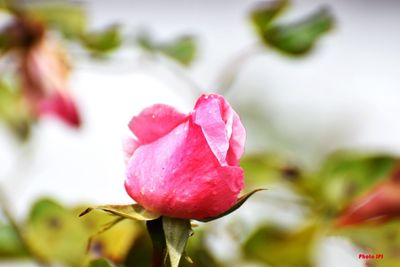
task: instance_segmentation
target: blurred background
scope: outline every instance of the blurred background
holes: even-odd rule
[[[284,1],[194,0],[177,0],[121,1],[89,0],[84,1],[17,1],[15,5],[25,11],[9,12],[10,3],[2,13],[3,34],[0,41],[4,48],[0,65],[2,79],[8,81],[23,76],[21,95],[27,95],[38,88],[29,83],[28,70],[48,81],[55,71],[36,72],[38,65],[29,66],[28,56],[35,48],[31,44],[3,41],[12,39],[7,30],[14,17],[22,17],[31,12],[43,20],[47,34],[34,37],[40,39],[55,39],[64,49],[69,61],[69,78],[62,81],[68,91],[59,94],[71,96],[80,115],[79,127],[69,127],[60,111],[42,112],[42,98],[51,99],[59,93],[41,92],[40,103],[28,100],[30,108],[25,114],[36,114],[28,118],[29,134],[17,135],[6,115],[0,129],[0,182],[9,208],[28,236],[45,236],[46,227],[30,225],[33,203],[44,196],[52,205],[71,208],[85,204],[128,203],[132,201],[124,190],[124,162],[122,150],[122,138],[130,134],[127,124],[132,116],[153,103],[165,103],[176,107],[183,112],[189,112],[200,93],[216,92],[224,95],[241,117],[248,134],[243,166],[246,174],[246,191],[259,187],[268,187],[267,191],[258,194],[235,213],[221,220],[202,226],[188,254],[195,261],[194,266],[324,266],[367,266],[365,260],[359,259],[359,254],[384,254],[384,260],[371,260],[368,266],[400,266],[400,234],[396,217],[400,212],[400,199],[395,204],[382,201],[372,214],[354,218],[345,211],[381,184],[387,182],[396,168],[400,151],[400,124],[396,123],[400,112],[400,85],[399,18],[400,2],[387,0]],[[35,6],[50,4],[68,6],[72,11],[64,8],[67,24],[85,23],[83,34],[65,36],[56,19],[50,18],[51,9],[35,13]],[[49,250],[56,238],[50,236],[34,249],[54,266],[85,266],[65,259],[66,255],[72,255],[67,245],[50,255],[40,249]],[[37,266],[25,253],[7,253],[14,247],[0,244],[0,266]],[[132,239],[121,245],[121,251],[129,250],[131,244],[144,248],[136,238],[141,230],[135,230]],[[332,226],[339,217],[355,225],[338,229]],[[384,224],[364,224],[369,218],[384,216],[387,220]],[[32,25],[20,31],[31,34]]]

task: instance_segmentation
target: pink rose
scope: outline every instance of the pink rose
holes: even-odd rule
[[[26,103],[30,110],[33,117],[37,118],[41,116],[50,114],[59,118],[71,126],[76,127],[80,127],[80,118],[78,109],[73,98],[68,90],[68,81],[70,70],[70,66],[67,57],[60,44],[53,39],[47,34],[45,26],[42,22],[37,21],[27,16],[17,15],[11,23],[5,27],[4,33],[7,37],[6,48],[17,61],[19,72],[20,83]]]
[[[74,100],[68,90],[67,87],[68,78],[70,70],[68,62],[60,46],[52,40],[48,39],[44,39],[39,42],[25,51],[22,57],[21,74],[25,96],[33,111],[37,116],[49,114],[59,118],[71,126],[75,127],[79,127],[81,122],[79,112]]]
[[[187,115],[180,113],[172,107],[161,104],[154,105],[145,109],[129,123],[129,127],[138,139],[127,139],[124,146],[127,159],[127,177],[125,181],[125,187],[128,194],[138,203],[148,210],[170,217],[192,219],[202,219],[214,217],[226,211],[236,203],[238,196],[244,185],[243,180],[243,171],[239,164],[240,158],[244,151],[245,131],[239,117],[226,100],[221,95],[212,94],[200,96],[193,111]]]

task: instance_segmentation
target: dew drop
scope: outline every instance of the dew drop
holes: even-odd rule
[[[156,118],[156,115],[154,114],[153,113],[151,117],[154,119]]]

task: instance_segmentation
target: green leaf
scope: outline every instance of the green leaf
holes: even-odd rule
[[[95,209],[96,210],[100,210],[109,213],[113,215],[122,217],[128,219],[143,221],[153,220],[158,218],[161,216],[159,215],[151,212],[144,209],[144,208],[137,204],[132,204],[130,205],[105,205],[93,207],[90,207],[83,211],[79,216],[83,216]]]
[[[80,37],[86,30],[87,24],[87,19],[85,11],[79,6],[65,3],[58,2],[60,3],[46,4],[33,4],[27,5],[27,10],[34,16],[45,23],[58,30],[67,38],[71,39]]]
[[[248,155],[241,159],[240,164],[244,171],[246,180],[245,183],[248,188],[252,188],[265,186],[267,184],[275,183],[283,180],[283,178],[289,181],[296,181],[296,179],[300,178],[300,171],[290,164],[285,160],[278,156],[273,154],[255,154],[253,155]]]
[[[99,212],[93,213],[80,219],[78,215],[82,208],[69,209],[50,199],[41,199],[34,204],[25,225],[26,238],[35,254],[40,256],[45,260],[52,263],[61,263],[66,266],[81,266],[87,259],[95,257],[102,257],[112,259],[116,262],[122,262],[125,258],[129,250],[131,245],[144,231],[144,227],[132,220],[123,220],[122,222],[123,217],[115,217],[111,223],[109,214]],[[107,231],[93,236],[107,223],[111,226],[115,220],[122,219],[119,223]],[[88,240],[91,236],[91,246],[87,249]]]
[[[96,256],[100,255],[105,258],[112,259],[116,262],[122,262],[126,257],[132,244],[137,242],[136,240],[145,233],[144,226],[139,222],[131,220],[127,220],[122,217],[110,217],[109,214],[102,212],[95,212],[81,218],[77,218],[80,211],[82,211],[82,207],[77,207],[72,211],[72,215],[76,222],[82,225],[87,232],[86,238],[83,242],[87,245],[87,250],[92,254]]]
[[[281,267],[312,267],[312,253],[315,245],[318,240],[318,225],[308,225],[300,229],[292,231],[288,231],[272,225],[264,225],[253,233],[245,243],[243,247],[245,257],[250,260],[262,262],[268,266]]]
[[[152,250],[151,241],[148,234],[142,231],[131,245],[126,257],[125,258],[124,262],[124,266],[150,266],[151,260]],[[153,221],[149,221],[146,223],[158,221],[154,220]],[[162,229],[162,224],[160,228]],[[161,236],[163,237],[163,233]],[[164,242],[165,244],[165,239]]]
[[[184,219],[179,219],[166,217],[162,217],[163,228],[165,236],[166,243],[168,255],[169,259],[170,259],[171,267],[178,267],[181,258],[186,246],[188,238],[189,238],[192,232],[190,220]]]
[[[28,254],[24,246],[19,238],[17,233],[16,233],[11,225],[6,224],[2,222],[0,222],[0,259],[13,259],[26,257],[29,255]]]
[[[305,54],[311,50],[319,38],[333,27],[333,18],[329,11],[325,8],[318,11],[311,16],[301,21],[292,24],[272,26],[263,33],[263,39],[265,43],[287,54],[295,56],[300,56]]]
[[[223,213],[217,216],[203,219],[198,220],[198,221],[207,222],[223,217],[227,215],[228,215],[242,206],[251,196],[257,192],[262,191],[267,189],[256,189],[244,195],[237,200],[236,204],[235,204],[229,209]]]
[[[122,39],[119,25],[112,25],[102,31],[85,33],[81,38],[81,41],[84,47],[85,47],[95,55],[102,55],[107,54],[119,48],[122,43]]]
[[[319,171],[312,175],[314,185],[311,192],[316,202],[325,205],[324,210],[328,216],[334,216],[351,202],[355,197],[360,195],[383,179],[388,177],[398,161],[397,158],[387,155],[375,155],[346,152],[332,154],[324,161]]]
[[[251,20],[257,31],[262,37],[263,34],[268,28],[273,20],[281,14],[285,10],[288,5],[289,0],[278,0],[274,1],[268,1],[259,3],[253,10],[250,15]]]
[[[137,40],[137,44],[143,49],[148,52],[153,53],[160,53],[181,64],[185,66],[189,66],[194,60],[196,56],[197,52],[197,46],[194,38],[190,36],[183,36],[169,42],[159,43],[154,42],[147,34],[143,33],[138,36]]]
[[[172,59],[180,63],[185,66],[189,66],[194,60],[196,55],[196,44],[194,38],[189,36],[184,36],[186,37],[181,37],[171,42],[165,44],[160,47],[160,51],[167,56]]]
[[[94,259],[96,260],[92,260],[88,265],[88,267],[115,267],[115,265],[111,262],[106,259]]]
[[[86,257],[85,250],[86,241],[88,237],[88,232],[79,221],[77,217],[67,209],[60,204],[50,199],[41,199],[34,204],[31,210],[25,226],[26,239],[31,249],[44,260],[50,262],[61,262],[67,265],[76,266],[83,262]]]
[[[190,255],[191,260],[192,259],[193,263],[187,260],[182,260],[179,266],[186,267],[220,267],[224,265],[219,262],[209,250],[207,244],[207,240],[206,233],[207,229],[203,228],[198,228],[200,229],[196,229],[196,233],[190,238],[190,242],[188,242],[185,252],[186,255]]]
[[[24,141],[28,140],[30,136],[33,119],[29,110],[22,98],[20,93],[15,86],[9,83],[4,80],[0,79],[0,120],[3,120],[12,132],[17,136],[19,140]]]

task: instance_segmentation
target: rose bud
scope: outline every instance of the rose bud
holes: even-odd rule
[[[80,118],[78,110],[74,101],[67,89],[67,83],[69,72],[69,65],[63,52],[58,44],[49,39],[43,39],[41,42],[31,47],[22,55],[21,72],[23,90],[27,100],[30,105],[33,112],[37,116],[48,114],[54,115],[70,125],[76,127],[80,127]]]
[[[244,176],[243,171],[238,162],[244,151],[245,131],[239,117],[226,100],[221,95],[211,94],[201,96],[198,100],[193,111],[187,115],[181,113],[172,107],[161,104],[154,105],[145,109],[129,123],[129,127],[136,137],[125,141],[125,151],[127,158],[127,177],[125,181],[125,187],[128,194],[139,204],[148,210],[169,217],[189,219],[203,219],[217,216],[231,208],[238,201],[238,196],[244,185]]]
[[[396,169],[392,174],[389,180],[386,180],[378,184],[358,199],[353,202],[349,206],[339,217],[336,221],[336,226],[340,227],[360,224],[368,222],[382,223],[392,219],[400,217],[400,169]]]

